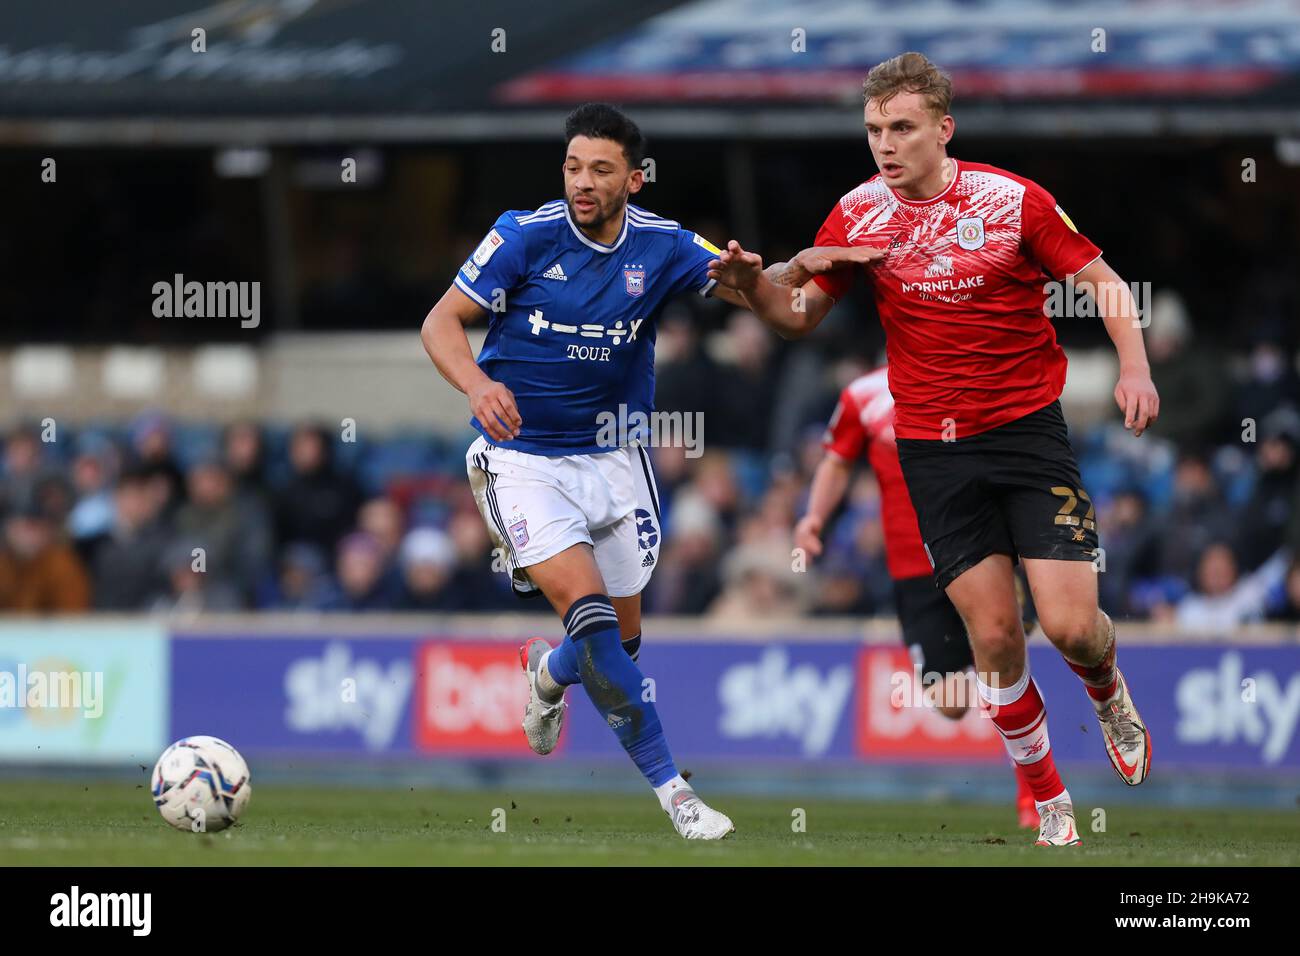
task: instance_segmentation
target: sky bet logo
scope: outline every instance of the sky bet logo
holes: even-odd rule
[[[50,925],[54,927],[130,927],[134,936],[149,936],[151,929],[151,893],[81,893],[77,885],[73,885],[69,893],[56,893],[51,898]]]

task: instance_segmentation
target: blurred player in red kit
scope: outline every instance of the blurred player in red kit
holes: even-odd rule
[[[883,367],[853,380],[841,393],[823,439],[824,457],[815,472],[804,517],[795,526],[795,544],[811,557],[821,556],[824,525],[844,498],[858,460],[865,455],[877,478],[888,571],[894,582],[895,603],[903,638],[928,698],[927,704],[949,719],[960,720],[968,710],[965,687],[960,685],[974,661],[964,622],[943,591],[936,588],[899,461],[894,434],[894,402],[887,385],[887,368]],[[1023,768],[1015,763],[1018,786],[1017,805],[1020,826],[1036,828],[1040,823],[1032,790]]]
[[[830,212],[814,244],[793,263],[815,275],[794,289],[763,274],[761,258],[732,241],[711,267],[710,276],[742,294],[752,311],[786,338],[810,333],[862,273],[869,279],[884,329],[900,462],[936,580],[962,616],[972,644],[981,694],[1011,756],[1027,772],[1040,815],[1039,846],[1080,844],[1072,802],[1053,762],[1043,700],[1030,674],[1014,585],[1013,564],[1024,566],[1042,630],[1081,679],[1097,713],[1109,761],[1126,784],[1138,785],[1150,767],[1151,739],[1117,667],[1114,622],[1098,607],[1097,536],[1093,507],[1081,481],[1059,401],[1067,364],[1048,313],[1050,281],[1091,296],[1117,352],[1120,371],[1114,397],[1136,437],[1155,420],[1160,407],[1143,346],[1139,309],[1131,291],[1042,186],[1004,170],[947,156],[954,130],[951,80],[920,53],[906,53],[873,67],[864,84],[865,127],[879,174],[846,193]]]

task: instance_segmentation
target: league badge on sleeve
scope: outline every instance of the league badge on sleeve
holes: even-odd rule
[[[722,250],[698,234],[693,234],[692,241],[714,255],[720,255]]]
[[[966,250],[978,250],[985,244],[985,224],[982,217],[966,217],[958,220],[956,224],[956,230],[959,247]]]
[[[1064,222],[1072,231],[1077,233],[1078,231],[1072,220],[1059,204],[1055,206],[1055,210],[1060,217]]]
[[[505,240],[494,227],[484,239],[473,254],[472,261],[479,267],[485,266],[497,248],[501,246]]]
[[[624,269],[623,271],[625,278],[625,287],[628,295],[635,297],[641,296],[644,292],[645,274],[645,269]]]

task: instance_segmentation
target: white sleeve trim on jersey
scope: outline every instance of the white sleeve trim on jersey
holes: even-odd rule
[[[713,279],[709,279],[699,290],[699,294],[703,297],[707,297],[716,284],[717,280]]]
[[[491,312],[491,305],[463,281],[459,274],[455,278],[454,283],[458,288],[482,307]]]
[[[1100,251],[1097,256],[1074,271],[1069,275],[1076,275],[1103,257]]]
[[[548,214],[531,217],[527,219],[517,221],[520,228],[541,223],[553,221],[560,219],[565,218],[565,214],[563,210],[559,210]]]
[[[681,228],[680,222],[666,218],[650,212],[640,207],[628,203],[628,215],[637,219],[646,224],[650,224],[663,225]]]
[[[629,208],[628,217],[630,224],[642,228],[661,229],[667,231],[676,231],[682,228],[678,222],[657,217],[653,217],[640,214]]]
[[[543,217],[549,217],[557,213],[562,213],[567,204],[562,200],[554,200],[540,206],[538,209],[530,213],[515,218],[516,223],[523,225]]]

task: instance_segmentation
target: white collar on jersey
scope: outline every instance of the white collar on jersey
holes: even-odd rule
[[[567,200],[564,204],[564,215],[571,229],[576,237],[587,246],[599,252],[607,254],[617,250],[622,244],[628,233],[628,207],[625,203],[625,208],[623,226],[617,239],[612,245],[606,245],[591,239],[585,235],[572,219]]]

